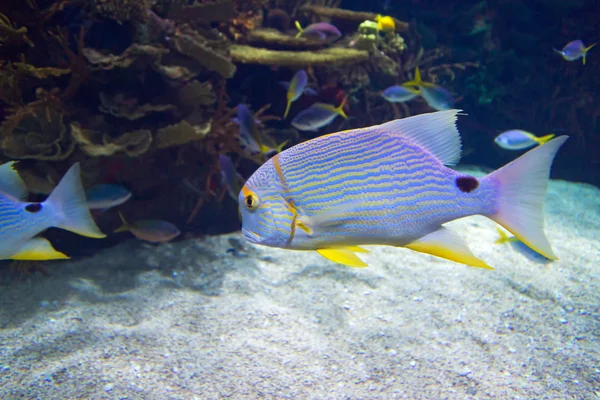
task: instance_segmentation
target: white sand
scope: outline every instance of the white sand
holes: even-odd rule
[[[362,270],[335,265],[313,253],[303,253],[244,245],[247,258],[226,253],[231,240],[244,240],[237,234],[151,247],[132,240],[89,259],[51,264],[51,276],[11,284],[0,288],[0,398],[65,399],[113,399],[324,398],[371,399],[379,398],[440,399],[448,398],[595,399],[600,391],[600,190],[589,186],[552,181],[546,207],[548,236],[561,260],[548,265],[535,264],[506,245],[492,245],[497,236],[494,223],[480,216],[449,223],[469,242],[474,252],[497,269],[490,271],[471,268],[404,249],[375,247],[364,258],[371,266]]]

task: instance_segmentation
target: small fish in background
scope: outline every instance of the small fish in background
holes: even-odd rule
[[[420,90],[420,95],[425,99],[429,106],[439,111],[449,110],[454,107],[455,100],[451,93],[439,85],[429,82],[422,81],[418,66],[415,70],[415,75],[413,80],[403,83],[402,86],[407,87],[414,86]]]
[[[420,95],[420,90],[408,87],[397,85],[389,87],[382,92],[382,97],[386,100],[390,102],[397,103],[406,102],[411,100]]]
[[[552,262],[553,260],[546,257],[541,254],[530,248],[524,243],[514,236],[509,237],[502,228],[496,227],[497,231],[500,236],[494,243],[497,244],[504,244],[509,243],[513,249],[527,258],[531,261],[542,264],[547,264]]]
[[[552,161],[567,137],[561,136],[531,150],[517,159],[482,178],[470,176],[447,167],[459,163],[461,151],[461,140],[456,124],[459,109],[418,115],[374,126],[328,134],[293,146],[267,161],[248,179],[238,196],[244,237],[251,243],[295,250],[314,250],[331,261],[354,267],[367,266],[356,254],[367,252],[361,245],[384,245],[404,247],[475,267],[492,268],[471,252],[466,242],[442,224],[467,216],[479,214],[486,216],[512,232],[528,246],[550,259],[557,259],[543,230],[543,205]]]
[[[123,225],[115,230],[114,233],[124,232],[129,231],[137,238],[141,240],[153,243],[162,243],[167,242],[177,237],[180,233],[179,229],[173,224],[167,221],[150,219],[146,220],[137,221],[130,225],[125,219],[121,212],[118,212]]]
[[[230,157],[229,157],[220,153],[219,158],[219,165],[221,173],[221,184],[226,187],[228,193],[233,200],[237,202],[237,196],[243,185],[244,179],[237,172]]]
[[[500,147],[507,150],[523,150],[537,145],[541,145],[553,138],[556,134],[549,134],[542,137],[538,137],[529,132],[523,130],[513,129],[501,133],[494,139],[495,143]]]
[[[115,184],[97,184],[87,190],[86,195],[89,209],[106,211],[111,208],[122,204],[131,198],[132,194],[129,190],[121,185]]]
[[[325,103],[316,103],[297,114],[295,118],[292,120],[291,125],[297,129],[303,131],[317,131],[321,128],[330,124],[338,116],[347,117],[343,109],[346,103],[348,97],[345,97],[338,107]]]
[[[587,53],[590,49],[596,45],[596,43],[586,47],[581,40],[575,40],[566,44],[562,50],[553,49],[554,51],[562,56],[564,60],[569,61],[575,61],[581,58],[584,66],[586,63],[586,57]]]
[[[239,137],[241,146],[249,157],[257,157],[269,156],[280,152],[281,150],[288,142],[287,140],[279,144],[268,135],[260,133],[258,129],[258,122],[254,117],[249,108],[244,104],[239,104],[237,107],[237,118],[232,119],[233,122],[239,124]]]
[[[77,162],[70,168],[44,202],[34,203],[24,201],[28,194],[25,184],[14,168],[15,161],[0,165],[0,259],[31,260],[47,260],[68,258],[65,254],[56,251],[46,239],[35,236],[46,229],[52,227],[64,229],[85,236],[95,238],[102,238],[106,236],[99,229],[93,220],[89,210],[80,178],[80,167]]]
[[[297,37],[312,38],[310,39],[333,41],[341,37],[341,33],[338,28],[333,25],[329,23],[323,22],[315,23],[311,24],[305,28],[302,28],[299,22],[295,21],[296,28],[298,29]]]
[[[290,82],[287,88],[287,102],[285,111],[283,117],[284,119],[287,118],[291,104],[301,96],[306,88],[308,81],[308,77],[307,72],[301,69],[295,73]]]
[[[378,29],[383,32],[388,33],[394,33],[396,28],[395,27],[395,22],[393,18],[394,17],[388,16],[377,15],[375,19],[375,20],[378,24]]]

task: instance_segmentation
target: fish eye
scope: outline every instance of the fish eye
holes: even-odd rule
[[[260,203],[260,201],[258,197],[253,193],[247,195],[244,199],[245,207],[251,211],[253,211],[257,209]]]

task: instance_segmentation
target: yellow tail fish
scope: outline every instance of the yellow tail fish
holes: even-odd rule
[[[387,245],[403,247],[476,267],[492,268],[473,254],[460,236],[442,225],[447,222],[470,215],[481,214],[499,223],[528,246],[549,259],[557,259],[543,230],[543,204],[552,160],[568,136],[558,137],[528,152],[512,162],[482,178],[478,178],[447,168],[460,160],[461,140],[456,125],[458,110],[448,110],[409,117],[370,127],[334,133],[304,142],[282,152],[263,164],[248,180],[238,196],[244,237],[252,243],[295,250],[315,250],[332,261],[355,267],[367,266],[355,253],[366,252],[359,245]]]

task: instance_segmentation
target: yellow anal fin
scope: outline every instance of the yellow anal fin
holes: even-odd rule
[[[38,236],[37,238],[33,238],[26,242],[17,253],[9,257],[14,260],[35,260],[40,261],[44,260],[67,259],[70,257],[54,249],[49,241]]]
[[[481,260],[474,256],[464,241],[455,233],[443,227],[405,246],[410,249],[416,251],[429,254],[456,262],[465,264],[470,266],[488,269],[494,269]]]
[[[337,248],[333,248],[317,249],[317,252],[322,256],[336,263],[342,264],[348,266],[358,268],[362,268],[367,267],[367,264],[362,261],[354,252],[366,252],[368,251],[357,246],[349,246],[347,247]]]

